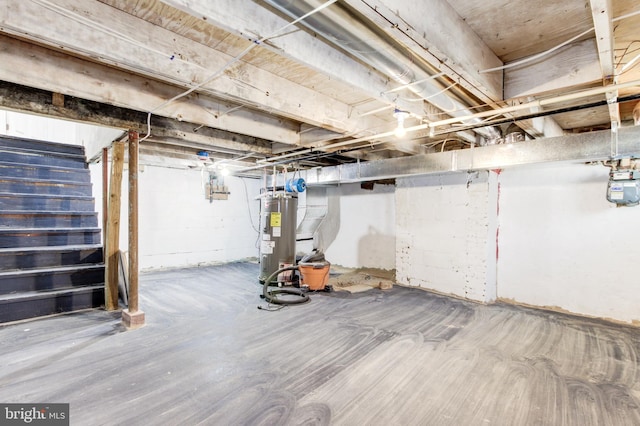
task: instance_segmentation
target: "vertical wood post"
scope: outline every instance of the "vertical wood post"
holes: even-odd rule
[[[129,247],[128,251],[129,257],[129,300],[129,312],[134,313],[138,311],[138,274],[139,270],[138,265],[138,161],[139,139],[138,133],[134,131],[129,131],[129,235],[128,239],[129,243]]]
[[[138,271],[139,267],[138,260],[138,168],[139,136],[136,131],[130,130],[128,135],[129,143],[129,248],[129,265],[128,269],[129,281],[129,296],[128,300],[129,304],[128,309],[123,310],[122,315],[123,324],[129,329],[133,329],[141,327],[145,324],[145,317],[144,312],[139,309],[138,302]]]
[[[109,162],[108,164],[109,147],[104,147],[102,155],[102,224],[103,246],[106,245],[106,235],[108,212],[108,203],[109,193],[108,189],[109,177]]]
[[[113,144],[111,176],[111,181],[109,187],[109,196],[108,217],[106,237],[106,252],[105,259],[107,279],[105,289],[105,306],[106,310],[116,310],[118,307],[118,275],[120,223],[121,197],[121,187],[124,158],[124,142],[116,142]]]

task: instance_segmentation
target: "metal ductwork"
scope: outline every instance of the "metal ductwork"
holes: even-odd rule
[[[305,179],[308,185],[360,182],[384,179],[443,173],[498,169],[529,164],[570,161],[589,162],[604,161],[610,159],[612,146],[612,132],[608,130],[538,139],[523,143],[493,145],[468,149],[425,154],[407,157],[339,165],[306,171]],[[620,157],[640,158],[640,126],[619,128],[616,139],[617,152]]]
[[[386,42],[380,43],[381,37],[361,21],[355,18],[346,9],[333,5],[304,19],[301,23],[313,31],[321,35],[335,45],[389,76],[402,85],[412,84],[406,88],[449,115],[455,117],[460,117],[474,114],[465,105],[442,92],[443,88],[435,85],[432,76],[416,64],[413,60]],[[263,0],[268,4],[285,14],[295,19],[311,11],[322,4],[323,0],[307,0],[303,1],[283,0]],[[492,138],[502,136],[497,128],[485,127],[476,130],[487,138]],[[481,124],[481,119],[468,119],[465,124]]]

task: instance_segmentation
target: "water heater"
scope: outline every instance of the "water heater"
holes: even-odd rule
[[[295,265],[297,217],[298,198],[296,193],[283,191],[276,191],[265,194],[262,198],[261,220],[260,273],[259,279],[262,284],[272,274],[283,267]],[[277,282],[288,281],[290,276],[277,276]]]

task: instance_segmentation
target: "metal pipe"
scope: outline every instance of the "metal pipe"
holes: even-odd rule
[[[364,142],[376,138],[381,138],[391,136],[394,132],[387,132],[367,137],[353,139],[348,141],[324,146],[313,149],[306,149],[275,157],[271,157],[269,163],[250,167],[242,169],[241,171],[248,171],[270,166],[283,160],[296,156],[307,154],[332,148],[338,148],[360,142]],[[543,111],[522,116],[502,119],[496,121],[492,121],[490,125],[496,125],[541,117],[609,104],[604,100],[576,106],[562,108],[550,111]],[[640,95],[631,95],[619,98],[617,103],[631,101],[639,98]],[[593,96],[593,90],[598,90],[605,94],[612,86],[606,88],[594,89],[584,92],[583,97]],[[548,105],[565,100],[566,95],[546,100],[545,105]],[[383,141],[377,141],[366,145],[350,148],[349,151],[361,149],[383,143]],[[637,126],[640,121],[640,102],[634,110],[634,117]],[[418,126],[407,128],[407,132],[414,131],[419,127],[424,130],[429,125],[424,125],[424,127]],[[472,130],[474,125],[462,126],[459,130]],[[640,85],[640,81],[636,81],[634,85]],[[493,110],[496,112],[500,115],[501,110]],[[531,106],[526,106],[521,109],[527,109]],[[446,133],[451,132],[448,128]],[[434,133],[435,137],[439,133]],[[434,130],[435,126],[430,128]]]
[[[407,132],[413,130],[413,131],[427,129],[460,122],[470,118],[480,118],[487,117],[498,114],[502,114],[549,105],[562,102],[580,99],[588,97],[604,94],[610,91],[640,86],[640,80],[636,80],[630,82],[611,85],[558,96],[553,98],[537,100],[521,104],[488,111],[479,112],[465,117],[459,117],[447,119],[407,128]]]

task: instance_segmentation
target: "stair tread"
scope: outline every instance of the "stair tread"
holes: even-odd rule
[[[71,180],[49,179],[28,178],[24,177],[0,176],[0,181],[8,180],[22,182],[27,183],[42,184],[63,185],[86,186],[92,186],[92,183],[88,182],[82,182]]]
[[[55,289],[38,291],[31,291],[16,293],[0,294],[0,301],[7,301],[23,299],[27,299],[37,297],[46,297],[50,296],[54,294],[60,294],[82,292],[91,291],[104,288],[104,282],[99,284],[95,284],[83,286],[75,287],[71,287],[59,289]]]
[[[11,228],[0,228],[0,231],[25,232],[31,232],[29,231],[38,232],[46,231],[57,232],[82,231],[88,231],[93,232],[100,231],[100,227],[63,227],[65,228],[59,227],[54,228],[48,227],[13,227]]]
[[[61,158],[78,160],[80,162],[85,162],[86,159],[84,154],[76,153],[69,153],[57,151],[52,151],[33,149],[20,147],[6,146],[0,144],[0,152],[8,152],[27,155],[35,155],[53,157],[59,157]]]
[[[94,211],[66,210],[4,210],[0,209],[0,215],[20,214],[27,215],[41,215],[45,214],[66,215],[95,215],[98,213]]]
[[[61,149],[71,150],[80,152],[84,152],[84,146],[82,145],[65,143],[59,142],[54,142],[37,139],[33,139],[22,137],[6,135],[2,135],[0,138],[0,145],[3,142],[15,143],[17,142],[27,144],[33,144],[45,146],[56,150],[54,151],[59,153]]]
[[[77,245],[71,245],[49,246],[27,247],[5,248],[0,248],[0,254],[9,253],[41,252],[48,251],[54,252],[57,251],[70,251],[74,250],[78,251],[83,250],[90,250],[102,248],[102,244],[79,244]]]
[[[78,168],[58,166],[46,165],[26,163],[9,161],[4,161],[0,161],[0,166],[3,165],[14,167],[18,166],[26,168],[47,168],[52,169],[69,171],[82,172],[90,173],[89,168]]]
[[[104,263],[99,263],[97,264],[82,264],[66,266],[45,267],[41,268],[19,269],[10,270],[6,271],[0,271],[0,278],[10,276],[18,276],[35,274],[39,274],[45,272],[71,272],[85,270],[104,269]]]
[[[92,200],[95,198],[91,196],[77,195],[71,195],[49,194],[44,194],[22,193],[4,192],[0,192],[0,197],[9,196],[19,197],[26,198],[41,198],[56,199],[54,198],[69,199]]]

